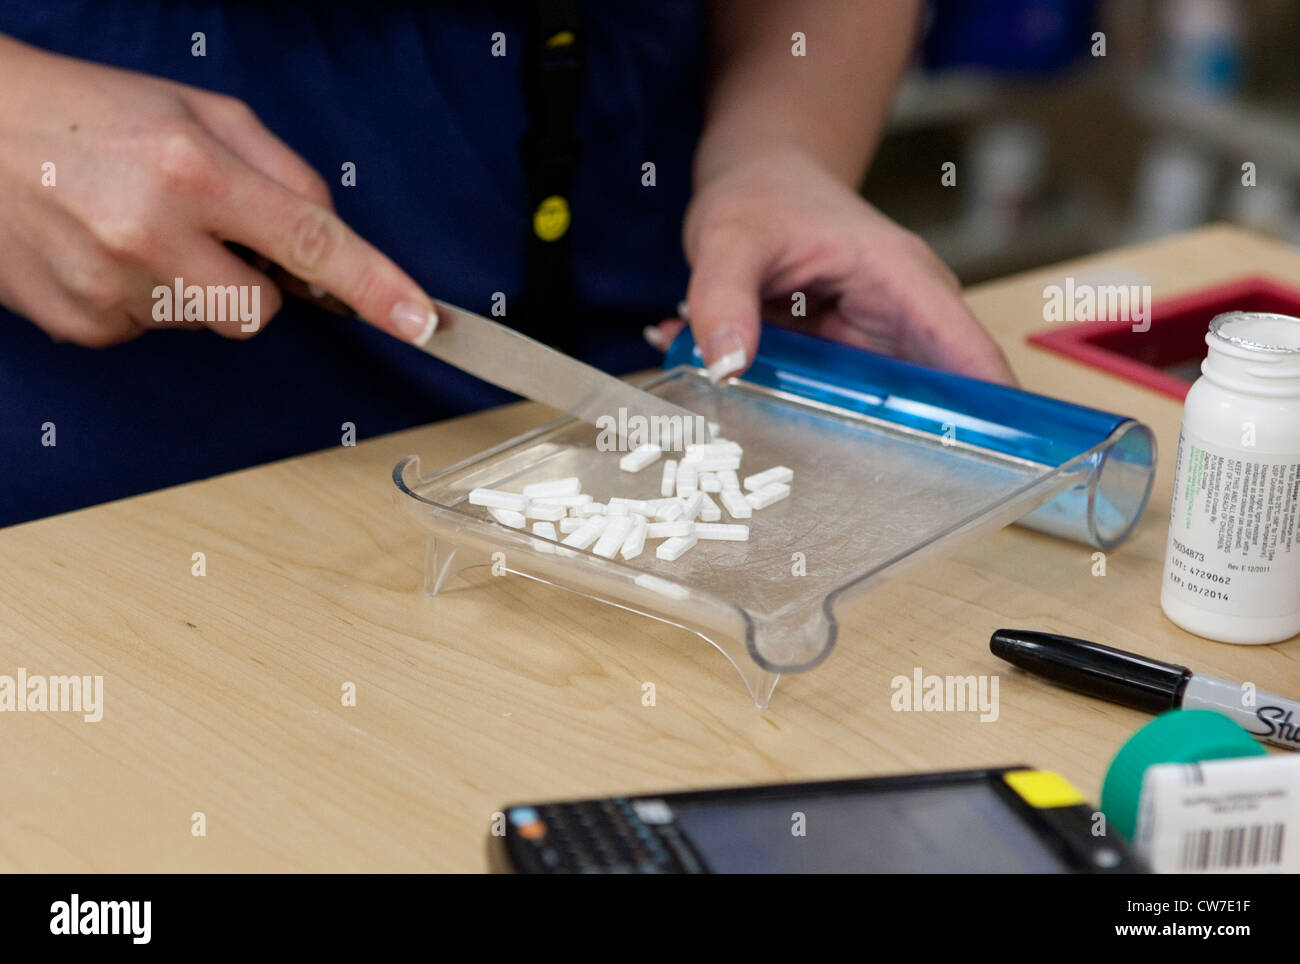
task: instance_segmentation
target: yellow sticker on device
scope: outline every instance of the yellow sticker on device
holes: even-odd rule
[[[1036,808],[1050,808],[1071,806],[1086,802],[1084,796],[1062,776],[1053,772],[1036,770],[1019,770],[1009,772],[1003,775],[1005,782],[1030,805]]]

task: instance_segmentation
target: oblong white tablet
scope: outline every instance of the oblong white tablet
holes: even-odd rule
[[[657,558],[666,561],[675,561],[697,544],[698,539],[692,532],[691,534],[670,538],[660,544],[656,551]]]
[[[740,457],[733,455],[703,455],[697,458],[688,458],[683,461],[679,473],[686,467],[690,467],[699,472],[706,472],[734,471],[739,469],[740,463]]]
[[[737,443],[733,441],[716,439],[712,442],[692,444],[686,447],[687,458],[714,455],[733,455],[739,457],[743,456],[743,448]]]
[[[640,515],[632,515],[632,528],[629,532],[620,551],[624,559],[631,559],[640,555],[644,549],[648,527],[648,523],[645,517]]]
[[[555,505],[563,507],[572,507],[587,504],[593,502],[593,495],[580,493],[572,496],[559,496],[539,497],[534,500],[535,502],[548,505]]]
[[[566,513],[565,507],[549,503],[542,503],[530,501],[524,513],[525,518],[547,522],[556,522],[564,518]]]
[[[744,489],[751,491],[758,491],[770,484],[777,483],[787,484],[792,482],[794,473],[791,469],[785,466],[777,466],[744,478]]]
[[[646,538],[652,539],[669,538],[688,535],[693,531],[694,523],[686,520],[668,522],[651,522],[647,524]]]
[[[732,517],[738,519],[746,519],[752,516],[753,507],[738,487],[734,489],[724,489],[720,497],[723,505]]]
[[[508,509],[496,508],[489,507],[488,510],[489,514],[498,522],[512,528],[523,528],[525,525],[525,517],[523,513]]]
[[[676,460],[669,459],[664,462],[661,484],[661,495],[665,497],[672,497],[675,493],[677,468],[678,464]]]
[[[553,554],[556,548],[553,544],[558,538],[554,524],[546,521],[533,522],[532,529],[533,535],[542,537],[542,539],[533,539],[532,544],[534,548],[543,553]],[[543,541],[543,539],[551,541],[549,542]]]
[[[583,525],[563,540],[563,545],[579,549],[587,549],[599,538],[610,520],[602,516],[598,516],[584,521]]]
[[[688,497],[684,499],[683,512],[683,518],[693,521],[698,516],[702,506],[702,501],[704,497],[704,493],[700,491],[696,491]]]
[[[662,454],[662,449],[657,445],[647,443],[624,455],[620,460],[619,465],[621,470],[629,472],[639,472],[658,460]]]
[[[757,491],[750,493],[744,497],[754,509],[763,509],[788,497],[791,490],[789,486],[781,483],[770,483]]]
[[[698,517],[700,521],[708,523],[720,521],[722,516],[721,510],[713,499],[706,492],[701,492],[702,498],[699,516]]]
[[[621,548],[632,527],[631,519],[627,515],[611,518],[591,550],[596,554],[606,558],[612,558]]]
[[[527,506],[528,498],[522,494],[484,487],[474,489],[469,493],[468,500],[470,504],[490,508],[495,508],[511,510],[517,512],[523,512]]]
[[[680,498],[685,498],[698,490],[698,483],[699,475],[697,469],[683,461],[679,466],[677,473],[676,486],[676,495]]]
[[[694,529],[696,536],[703,540],[728,541],[749,541],[749,526],[736,524],[696,523]]]
[[[581,491],[581,485],[579,477],[569,477],[561,479],[534,483],[523,486],[522,494],[531,499],[536,499],[548,497],[561,497],[578,495]]]
[[[652,503],[644,500],[621,498],[616,497],[608,500],[609,511],[605,514],[624,514],[612,512],[615,506],[625,506],[628,513],[632,513],[647,516],[652,514]]]
[[[634,583],[643,588],[674,599],[683,600],[689,598],[689,591],[683,586],[650,574],[646,573],[636,577]]]
[[[681,501],[675,498],[662,500],[655,508],[653,518],[662,522],[671,522],[682,518],[684,514],[684,508]]]

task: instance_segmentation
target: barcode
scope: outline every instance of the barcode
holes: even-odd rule
[[[1191,831],[1183,835],[1180,865],[1183,871],[1210,871],[1273,866],[1281,864],[1284,851],[1285,823],[1216,828]]]

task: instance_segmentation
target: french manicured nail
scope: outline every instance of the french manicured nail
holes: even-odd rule
[[[716,384],[726,377],[744,369],[747,361],[747,356],[739,335],[733,331],[727,330],[714,335],[704,347],[704,357],[712,360],[707,363],[707,374],[710,381]]]
[[[687,302],[684,298],[676,305],[677,316],[683,320],[689,320],[689,311]]]
[[[394,306],[391,313],[391,321],[400,333],[415,344],[421,346],[425,344],[436,329],[438,322],[438,317],[436,311],[426,306],[411,302],[401,302]]]
[[[663,351],[665,347],[665,340],[663,334],[656,325],[648,325],[643,328],[643,336],[645,340],[649,345],[658,350]]]

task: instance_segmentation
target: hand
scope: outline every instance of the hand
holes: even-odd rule
[[[242,304],[260,308],[258,318],[200,319],[210,328],[230,337],[248,337],[280,308],[281,294],[268,278],[231,253],[222,241],[239,242],[352,306],[363,319],[410,341],[428,337],[437,321],[430,300],[410,278],[348,228],[334,213],[325,181],[272,133],[238,100],[151,77],[53,55],[0,36],[0,303],[29,318],[54,338],[94,347],[119,343],[154,327],[197,327],[197,320],[157,321],[155,285],[171,289],[177,277],[187,286],[247,286]]]
[[[684,245],[692,271],[687,297],[687,317],[713,380],[742,372],[753,360],[758,343],[760,317],[784,322],[829,338],[920,363],[992,381],[1016,384],[1004,356],[962,301],[958,280],[920,238],[895,224],[802,153],[790,151],[752,159],[729,168],[698,188],[685,217]],[[684,323],[672,319],[646,330],[647,341],[664,348]],[[792,293],[805,294],[807,317],[792,317]]]

